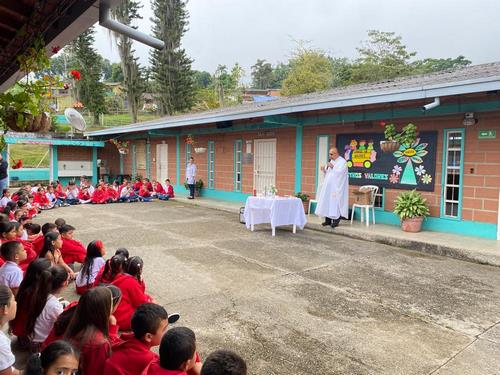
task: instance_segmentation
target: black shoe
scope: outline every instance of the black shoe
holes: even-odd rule
[[[338,226],[340,222],[340,218],[332,220],[331,227],[334,228]]]
[[[325,221],[326,222],[324,222],[320,225],[325,226],[331,225],[331,221],[330,223]]]

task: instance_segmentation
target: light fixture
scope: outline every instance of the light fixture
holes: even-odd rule
[[[463,122],[462,122],[464,126],[470,126],[475,125],[478,121],[479,120],[474,117],[474,112],[466,112],[464,115]]]

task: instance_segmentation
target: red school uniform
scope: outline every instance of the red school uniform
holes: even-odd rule
[[[160,194],[166,194],[164,189],[162,185],[159,183],[157,183],[155,189],[154,188],[155,193]]]
[[[170,196],[168,197],[173,198],[175,197],[173,187],[174,186],[170,185],[167,187],[167,191],[166,193]]]
[[[147,182],[146,185],[148,191],[152,192],[153,190],[153,186],[151,182]]]
[[[99,332],[89,339],[82,347],[79,342],[73,340],[73,344],[80,349],[81,354],[80,357],[80,362],[82,371],[82,375],[105,375],[104,368],[106,360],[111,356],[111,345],[114,343],[118,343],[120,340],[117,334],[118,330],[118,326],[110,326],[109,340],[105,338],[103,334]]]
[[[44,243],[44,237],[41,233],[40,235],[33,239],[32,241],[33,249],[37,255],[37,257],[40,253],[43,247]]]
[[[21,243],[26,251],[27,255],[27,258],[23,261],[19,263],[19,267],[25,272],[27,268],[32,261],[37,258],[38,254],[34,251],[32,243],[29,242],[21,239],[22,238],[16,238],[16,239],[12,241],[17,241]],[[7,242],[11,242],[9,241],[5,241],[4,243]]]
[[[36,192],[34,196],[34,202],[39,204],[42,207],[46,206],[50,204],[50,202],[44,193],[42,193]]]
[[[121,337],[121,342],[112,347],[113,352],[110,358],[107,359],[104,368],[104,373],[107,375],[132,375],[141,374],[150,363],[158,359],[158,355],[150,350],[150,347],[140,340],[136,339],[133,333],[124,333]]]
[[[42,351],[49,345],[53,342],[55,341],[64,339],[64,332],[63,334],[59,336],[56,334],[55,327],[53,326],[49,334],[43,343],[40,349]],[[70,309],[74,308],[78,305],[78,301],[73,301],[67,305],[64,309],[64,312]]]
[[[144,186],[143,185],[139,191],[139,196],[142,197],[150,197],[151,195],[149,190]]]
[[[143,184],[141,183],[143,182],[138,181],[134,183],[133,188],[135,191],[140,190]]]
[[[109,187],[111,188],[106,189],[106,193],[108,197],[108,199],[111,198],[113,200],[117,200],[119,197],[119,192],[113,188]]]
[[[70,239],[62,238],[62,246],[60,250],[64,261],[66,264],[75,263],[73,262],[83,263],[87,253],[86,249],[80,241]]]
[[[149,364],[147,368],[140,374],[143,375],[187,375],[187,373],[183,371],[179,370],[169,370],[165,369],[160,366],[159,359],[155,360]]]
[[[78,199],[80,199],[84,201],[86,201],[91,199],[91,196],[88,190],[80,190],[78,194]]]
[[[55,194],[58,199],[66,199],[67,196],[66,195],[63,190],[63,188],[61,184],[57,184],[57,186],[55,190]]]
[[[0,256],[0,267],[5,263],[4,259]]]
[[[111,283],[121,289],[122,295],[122,299],[115,312],[114,315],[117,321],[117,324],[122,331],[126,331],[131,329],[131,318],[137,307],[144,303],[151,302],[151,297],[144,293],[141,283],[133,276],[126,274],[119,274]]]
[[[92,203],[101,204],[105,204],[108,199],[108,197],[105,191],[101,189],[96,189],[92,197]]]

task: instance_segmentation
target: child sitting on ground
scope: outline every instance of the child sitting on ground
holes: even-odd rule
[[[143,202],[151,202],[152,200],[152,198],[150,190],[148,188],[146,183],[144,183],[141,187],[138,194],[139,196],[139,200]]]
[[[112,258],[106,260],[105,264],[101,267],[97,275],[96,276],[94,285],[98,285],[101,283],[110,284],[113,280],[114,278],[107,279],[109,275],[111,268],[111,260]],[[125,248],[120,248],[116,250],[114,255],[123,255],[125,258],[124,262],[120,269],[117,269],[116,274],[124,272],[125,266],[125,264],[129,257],[129,253],[127,249]],[[104,277],[107,280],[102,280],[104,272],[108,275]]]
[[[28,257],[22,244],[17,241],[10,241],[12,242],[7,242],[1,245],[0,250],[1,255],[6,262],[0,267],[0,285],[4,285],[9,287],[14,295],[16,296],[20,285],[23,279],[23,273],[19,265],[23,261]]]
[[[68,264],[75,263],[73,262],[83,263],[85,259],[87,251],[83,244],[81,242],[74,239],[74,233],[75,229],[72,225],[65,224],[59,228],[59,232],[62,238],[62,242],[61,253],[65,262]]]
[[[50,232],[45,235],[44,240],[44,245],[38,257],[47,259],[51,262],[52,266],[59,265],[63,267],[67,270],[69,274],[71,279],[75,279],[75,275],[73,271],[67,264],[64,260],[61,254],[62,239],[60,233],[56,232]]]
[[[129,182],[128,181],[126,185],[122,187],[120,194],[120,202],[136,202],[138,199],[136,193]]]
[[[76,290],[78,294],[82,294],[95,285],[96,276],[97,276],[100,270],[105,263],[103,256],[105,255],[105,247],[101,240],[96,240],[89,243],[87,247],[87,254],[80,271],[77,275],[75,283],[76,285]]]
[[[153,191],[152,196],[154,196],[158,197],[158,199],[162,200],[166,200],[166,193],[163,187],[158,181],[154,180],[153,181]]]
[[[81,204],[84,204],[91,203],[92,199],[92,195],[90,192],[88,187],[86,186],[82,186],[80,189],[78,196],[78,198]]]
[[[227,350],[218,350],[211,353],[207,358],[203,365],[201,371],[201,375],[247,375],[247,369],[246,362],[237,354],[231,351]]]
[[[99,286],[91,289],[82,295],[79,301],[73,316],[66,331],[65,338],[78,348],[81,352],[82,375],[103,375],[105,362],[111,353],[111,347],[112,343],[120,341],[117,335],[118,329],[116,325],[116,320],[112,314],[112,293],[108,288]]]
[[[39,280],[43,285],[38,286],[38,293],[34,296],[32,301],[33,307],[28,314],[26,323],[27,327],[26,333],[32,338],[32,350],[34,349],[38,352],[51,331],[55,322],[64,309],[63,305],[59,299],[61,292],[68,286],[69,278],[68,272],[62,266],[54,266],[49,269],[48,277]]]
[[[79,195],[79,190],[77,186],[74,181],[70,181],[67,187],[66,192],[66,202],[71,205],[75,205],[80,204]]]
[[[42,210],[52,209],[54,207],[53,205],[47,197],[45,193],[45,189],[41,186],[34,195],[34,202],[39,204],[39,208]]]
[[[108,203],[114,203],[118,202],[120,196],[119,195],[119,191],[109,184],[105,184],[105,192],[108,198]]]
[[[7,203],[11,201],[11,195],[8,189],[4,189],[2,193],[2,197],[0,200],[0,206],[2,210],[4,209],[7,204]]]
[[[33,249],[37,255],[39,255],[44,245],[44,238],[47,233],[52,232],[57,232],[58,230],[56,224],[52,223],[46,223],[41,226],[42,235],[33,239],[32,243],[33,245]]]
[[[97,276],[96,275],[95,285],[104,284],[111,284],[119,275],[123,274],[126,268],[126,265],[128,258],[121,254],[116,254],[106,262],[104,266]]]
[[[3,327],[16,316],[17,306],[14,296],[8,286],[0,285],[0,374],[19,375],[22,373],[13,367],[15,359],[11,349],[11,342],[4,332]]]
[[[66,225],[66,220],[62,218],[57,218],[54,223],[57,227],[58,231],[62,226]]]
[[[29,359],[25,369],[23,375],[33,375],[72,374],[70,375],[77,374],[79,369],[79,362],[80,354],[78,350],[68,342],[60,340],[55,342],[48,346],[40,353],[33,354]]]
[[[108,203],[108,197],[105,190],[104,189],[102,184],[99,184],[94,192],[93,197],[92,195],[91,202],[94,204],[104,204]]]
[[[161,340],[159,352],[159,360],[152,361],[147,368],[143,371],[142,375],[187,375],[189,371],[195,367],[196,361],[196,338],[194,332],[190,329],[186,327],[175,327],[166,332]]]
[[[131,321],[131,325],[133,333],[125,333],[120,337],[124,341],[112,347],[113,353],[106,363],[104,370],[105,375],[128,375],[141,374],[144,369],[153,361],[158,359],[158,355],[152,352],[151,348],[160,344],[163,335],[167,329],[169,321],[167,312],[162,306],[150,303],[146,303],[139,306],[134,313]]]
[[[118,325],[122,331],[128,331],[131,327],[131,318],[137,307],[144,303],[152,302],[153,301],[151,297],[145,293],[145,285],[142,276],[143,262],[141,258],[137,256],[134,256],[129,259],[127,263],[126,273],[118,274],[113,281],[112,284],[120,288],[122,292],[122,300],[115,314]]]
[[[165,188],[166,194],[169,198],[173,198],[175,197],[173,187],[171,184],[169,179],[167,178],[165,181]]]

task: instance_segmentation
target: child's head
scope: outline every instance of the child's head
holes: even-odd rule
[[[68,342],[62,340],[58,340],[48,345],[41,353],[33,354],[29,359],[27,363],[26,368],[23,374],[28,375],[37,375],[44,374],[48,375],[59,374],[74,374],[78,373],[79,367],[79,361],[80,355],[79,351]]]
[[[19,220],[22,216],[24,212],[24,210],[22,209],[16,209],[14,212],[14,219],[15,221],[19,221]]]
[[[10,193],[8,189],[3,189],[2,194],[3,197],[10,197]]]
[[[94,240],[88,244],[86,256],[82,265],[80,272],[82,277],[86,277],[87,281],[87,285],[91,283],[90,280],[92,276],[92,270],[95,258],[102,257],[105,253],[105,249],[102,241],[98,240]]]
[[[52,223],[44,223],[41,228],[43,236],[50,232],[58,232],[58,229],[56,224]]]
[[[116,250],[115,255],[122,255],[127,259],[128,259],[130,255],[129,256],[129,251],[125,248],[120,248]]]
[[[75,181],[71,180],[70,182],[69,180],[68,186],[72,188],[75,187],[76,183],[75,185]]]
[[[178,370],[187,372],[194,367],[196,359],[196,340],[194,332],[190,329],[186,327],[176,327],[167,331],[162,338],[159,351],[160,359],[160,366],[165,369],[170,370]]]
[[[201,370],[201,375],[247,375],[247,367],[245,361],[237,354],[231,351],[227,350],[218,350],[211,353],[206,359]]]
[[[16,238],[22,237],[22,236],[24,232],[24,225],[20,222],[13,222],[13,224],[15,228],[16,234]]]
[[[8,215],[9,214],[17,209],[17,202],[12,201],[8,201],[4,209],[4,213]]]
[[[109,278],[107,279],[112,279],[117,275],[124,272],[126,267],[127,260],[123,255],[119,254],[120,255],[115,255],[106,262],[105,267],[103,271],[103,276]]]
[[[56,249],[60,249],[62,246],[62,240],[61,235],[57,232],[48,232],[44,237],[44,244],[39,256],[41,258],[45,257],[45,255],[49,252],[54,253]]]
[[[48,185],[47,188],[47,192],[52,193],[54,192],[54,187],[52,185]]]
[[[52,276],[51,291],[52,294],[58,293],[63,289],[68,286],[69,280],[69,273],[64,267],[56,265],[56,266],[51,267],[50,271]]]
[[[17,304],[13,294],[11,290],[8,286],[4,285],[0,285],[0,328],[6,323],[11,320],[15,318],[17,310]]]
[[[65,219],[61,218],[57,218],[55,221],[55,226],[56,224],[57,228],[59,228],[65,225],[66,225],[66,223]]]
[[[68,239],[73,239],[74,232],[75,228],[72,226],[68,224],[65,224],[58,228],[59,230],[59,232],[63,238]]]
[[[75,312],[70,322],[66,332],[66,337],[79,342],[82,347],[98,332],[102,333],[107,339],[109,336],[109,319],[112,313],[112,292],[106,287],[99,286],[90,289],[82,295],[79,301]]]
[[[0,222],[0,237],[4,240],[12,240],[16,239],[17,236],[16,229],[15,225],[11,222],[2,222],[4,221]]]
[[[131,320],[131,327],[135,337],[145,343],[150,347],[159,345],[162,337],[168,326],[168,315],[166,310],[162,306],[152,303],[146,303],[139,306],[134,313]]]
[[[17,241],[11,241],[2,244],[0,248],[0,252],[3,258],[7,261],[14,262],[18,264],[23,261],[27,258],[27,254],[25,249],[21,242]]]
[[[103,286],[107,288],[111,291],[112,295],[112,313],[114,313],[120,303],[122,298],[122,294],[121,289],[111,284],[101,284],[101,286]]]
[[[168,179],[166,179],[165,182],[168,187],[170,184],[170,180]]]
[[[38,224],[30,222],[27,223],[23,225],[29,235],[36,235],[40,233],[41,231],[41,226]]]
[[[130,275],[135,277],[139,281],[141,281],[143,265],[144,265],[142,258],[138,256],[134,256],[130,258],[129,258],[127,262],[127,266],[125,272]]]

